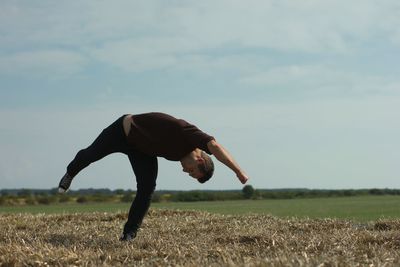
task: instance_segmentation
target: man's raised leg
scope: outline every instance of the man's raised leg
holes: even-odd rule
[[[73,178],[83,169],[92,163],[110,154],[115,152],[119,152],[126,148],[126,138],[123,129],[122,123],[123,117],[121,117],[113,123],[102,131],[101,133],[90,146],[86,148],[81,150],[77,153],[75,157],[67,167],[67,171],[60,181],[59,186],[59,192],[63,193],[67,191],[71,184]]]

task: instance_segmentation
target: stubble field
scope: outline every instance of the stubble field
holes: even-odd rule
[[[178,266],[364,266],[400,266],[400,220],[382,220],[368,224],[361,224],[343,220],[323,219],[282,219],[266,215],[224,215],[195,211],[153,210],[149,212],[137,237],[133,242],[123,243],[117,240],[126,217],[126,213],[91,213],[69,214],[2,214],[0,218],[0,266]]]

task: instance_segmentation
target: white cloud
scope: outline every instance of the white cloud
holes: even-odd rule
[[[345,1],[262,1],[258,0],[246,1],[218,0],[220,1],[200,1],[170,2],[166,4],[162,1],[151,2],[145,1],[119,1],[118,4],[105,1],[89,1],[64,4],[59,2],[47,1],[19,4],[12,1],[2,1],[0,18],[1,50],[19,50],[24,51],[26,47],[33,47],[37,50],[46,50],[50,47],[59,46],[70,46],[76,51],[85,46],[84,51],[96,51],[92,54],[101,61],[127,70],[136,71],[163,68],[184,63],[186,53],[205,54],[211,49],[218,49],[222,47],[251,48],[257,47],[289,52],[324,53],[348,53],[355,50],[361,44],[368,43],[372,37],[397,40],[399,25],[396,0],[383,2],[354,0],[351,4]],[[379,34],[383,27],[386,33]]]
[[[138,72],[147,70],[168,68],[172,70],[185,71],[191,71],[197,73],[212,73],[219,71],[233,70],[246,73],[251,70],[255,71],[255,67],[258,63],[259,59],[255,56],[249,55],[237,55],[215,56],[202,53],[204,48],[198,43],[192,40],[178,37],[159,37],[155,38],[139,38],[122,41],[105,43],[102,47],[85,51],[95,59],[120,68],[128,72]]]
[[[207,49],[217,49],[225,45],[237,47],[265,47],[285,51],[326,52],[345,52],[352,48],[345,36],[349,36],[354,39],[367,34],[372,22],[370,20],[373,16],[370,11],[373,6],[360,2],[365,12],[360,14],[358,9],[346,9],[347,17],[341,10],[341,5],[330,2],[323,4],[314,1],[312,5],[294,4],[290,1],[275,5],[274,1],[253,1],[249,3],[234,1],[218,1],[211,4],[207,2],[185,4],[181,6],[177,5],[166,6],[160,11],[160,16],[154,18],[157,23],[142,21],[144,30],[149,22],[150,30],[144,32],[144,36],[129,37],[129,39],[106,42],[94,51],[93,55],[103,61],[127,70],[137,71],[169,67],[187,62],[188,54],[207,54]],[[356,16],[364,15],[355,23],[350,21]]]
[[[383,5],[382,18],[376,21],[377,26],[376,26],[379,30],[379,35],[376,37],[387,39],[397,46],[400,46],[400,2],[395,1],[389,5]]]
[[[291,66],[273,67],[268,70],[249,75],[240,79],[241,83],[252,86],[263,87],[269,90],[286,90],[294,92],[298,91],[311,92],[323,95],[325,94],[332,95],[361,95],[370,94],[374,95],[379,94],[387,94],[391,95],[400,93],[399,82],[391,78],[375,75],[369,75],[353,70],[351,72],[347,70],[341,70],[337,67],[333,67],[324,65],[289,65]]]
[[[38,103],[25,97],[26,109],[19,109],[23,104],[11,101],[0,113],[0,145],[0,186],[16,186],[46,187],[55,185],[65,166],[79,148],[89,144],[103,127],[123,113],[161,110],[192,121],[221,141],[253,177],[252,184],[258,187],[331,186],[337,183],[351,187],[374,184],[374,177],[383,177],[376,183],[385,186],[399,186],[396,162],[399,130],[396,123],[399,112],[400,81],[396,75],[396,58],[383,57],[376,63],[377,57],[400,43],[399,3],[395,1],[356,0],[351,2],[342,0],[308,1],[277,0],[133,1],[76,1],[72,2],[42,1],[5,1],[0,1],[0,73],[10,75],[5,84],[15,85],[17,79],[26,84],[28,75],[49,79],[55,77],[68,77],[69,83],[59,83],[60,90],[73,90],[74,111],[56,110],[59,102],[48,105],[45,98]],[[127,161],[105,161],[81,175],[92,178],[79,180],[79,186],[120,187],[133,184],[132,174]],[[160,168],[160,187],[174,189],[186,178],[174,164],[167,165],[164,160]],[[229,169],[218,166],[218,177],[206,188],[240,188]],[[159,95],[142,94],[161,85],[160,92],[164,81],[178,87],[175,94],[161,94],[170,105],[155,100]],[[200,105],[194,105],[190,82],[205,88],[201,95],[213,99]],[[107,71],[110,66],[118,69],[96,79],[74,79],[78,73],[90,78]],[[130,73],[160,69],[169,71],[148,73],[139,79]],[[273,90],[283,90],[283,98],[265,97]],[[256,89],[238,95],[248,94],[243,101],[234,93],[242,89]],[[42,83],[32,80],[32,91],[42,89]],[[110,177],[116,169],[121,170],[111,185]],[[14,89],[11,99],[25,98]],[[101,104],[91,106],[83,95],[88,94],[93,102]],[[310,174],[322,179],[308,183]],[[183,186],[188,189],[199,186],[189,182]],[[292,94],[300,91],[307,97],[298,98]],[[230,85],[219,91],[216,87],[223,84]],[[82,93],[82,87],[92,88]],[[186,79],[183,85],[178,77]],[[179,92],[188,92],[176,97]]]
[[[5,55],[0,55],[0,72],[3,74],[19,74],[44,77],[48,77],[50,79],[68,76],[76,73],[82,70],[87,61],[81,54],[74,52],[63,50],[44,50],[40,51],[21,52]]]
[[[3,33],[0,37],[1,43],[5,46],[21,48],[28,45],[32,46],[49,45],[67,45],[72,46],[93,45],[100,42],[114,38],[125,38],[130,35],[151,30],[153,22],[157,13],[158,7],[146,1],[121,1],[117,4],[106,1],[89,1],[61,2],[47,1],[18,3],[14,1],[2,1],[0,4],[0,32]]]
[[[400,151],[398,139],[400,128],[396,123],[400,106],[400,97],[371,97],[355,100],[332,99],[320,101],[311,99],[300,103],[249,104],[238,106],[231,104],[208,106],[188,104],[155,106],[152,108],[164,111],[192,122],[205,131],[215,136],[231,153],[252,178],[251,184],[259,188],[307,186],[321,188],[356,188],[372,186],[387,187],[399,187],[397,162]],[[1,110],[0,119],[3,123],[0,127],[0,160],[0,187],[23,187],[48,188],[56,186],[67,165],[78,150],[90,144],[100,131],[124,112],[130,112],[133,104],[128,101],[100,107],[88,106],[71,111],[50,109]],[[123,156],[112,155],[89,167],[82,172],[74,183],[74,187],[93,187],[128,188],[134,185],[133,175],[127,159]],[[216,176],[213,181],[203,186],[192,181],[182,173],[178,164],[160,159],[159,189],[213,189],[242,188],[233,173],[221,164],[217,165]],[[149,110],[153,110],[147,103],[138,103],[131,112]],[[14,124],[13,122],[22,120],[25,124]],[[26,129],[29,129],[29,138],[26,138]],[[317,178],[311,181],[310,176]]]
[[[185,39],[179,38],[168,38],[148,38],[136,39],[114,42],[107,43],[100,48],[94,49],[88,52],[97,59],[106,62],[109,64],[120,67],[127,71],[140,71],[152,69],[158,69],[172,66],[178,62],[177,56],[181,53],[193,50],[196,44]]]
[[[366,41],[376,29],[375,22],[385,18],[384,7],[391,6],[390,2],[386,5],[372,1],[355,1],[350,5],[344,1],[309,1],[305,2],[293,1],[211,1],[198,1],[187,4],[183,7],[173,7],[164,9],[164,14],[168,14],[171,19],[163,22],[163,28],[178,29],[176,33],[197,41],[201,44],[210,44],[215,47],[227,43],[234,43],[252,47],[263,47],[286,51],[325,52],[343,52],[351,48],[353,41]]]

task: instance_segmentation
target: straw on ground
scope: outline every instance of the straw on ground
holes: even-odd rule
[[[142,229],[133,243],[122,243],[117,240],[126,217],[126,213],[101,213],[40,215],[22,214],[3,214],[0,218],[0,266],[117,266],[136,265],[143,266],[166,265],[199,266],[351,266],[359,265],[392,266],[400,265],[400,220],[381,220],[372,224],[355,224],[350,221],[327,219],[280,219],[272,216],[258,215],[237,216],[212,214],[204,212],[192,211],[151,210],[145,220]]]

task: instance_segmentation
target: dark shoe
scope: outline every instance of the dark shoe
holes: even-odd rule
[[[131,232],[127,233],[123,233],[120,238],[119,240],[122,241],[129,241],[133,240],[136,236],[136,233],[134,232]]]
[[[60,193],[65,193],[69,188],[71,184],[73,177],[69,176],[69,175],[67,172],[62,178],[60,181],[58,191]]]

